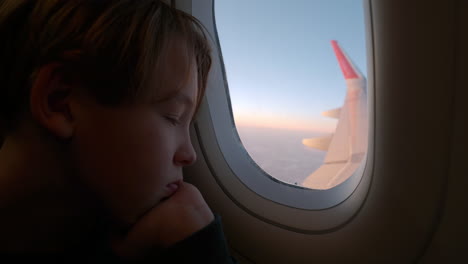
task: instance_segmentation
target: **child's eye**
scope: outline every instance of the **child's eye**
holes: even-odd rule
[[[166,117],[165,115],[165,119],[175,126],[180,124],[180,121],[178,117],[176,116],[167,115]]]

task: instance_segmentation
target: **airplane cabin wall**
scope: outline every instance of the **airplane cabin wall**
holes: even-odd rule
[[[455,60],[456,70],[452,72],[453,76],[455,80],[452,110],[453,115],[452,134],[450,139],[451,143],[451,151],[449,154],[449,168],[445,198],[442,202],[443,209],[440,213],[440,223],[431,242],[428,246],[426,253],[421,262],[424,263],[468,263],[468,258],[467,254],[468,246],[468,203],[467,199],[468,179],[468,169],[467,165],[468,157],[468,66],[468,15],[468,1],[457,1],[455,4],[456,16],[454,17],[456,24],[453,29],[455,34],[456,45],[453,55]],[[447,84],[440,89],[450,89]]]
[[[341,216],[338,207],[347,208],[358,200],[355,196],[364,195],[365,199],[358,210],[343,224],[334,229],[321,232],[300,232],[258,217],[255,213],[244,208],[255,208],[258,212],[271,209],[257,204],[242,205],[229,194],[230,186],[220,187],[216,178],[233,172],[217,171],[213,164],[223,162],[222,157],[208,161],[206,153],[215,150],[204,144],[200,144],[202,129],[191,129],[193,142],[198,154],[198,163],[185,170],[186,179],[198,187],[213,210],[222,216],[226,235],[235,255],[245,263],[375,263],[411,263],[416,262],[433,263],[464,258],[468,239],[466,223],[468,209],[464,192],[467,186],[466,160],[468,146],[466,137],[468,133],[466,121],[467,105],[467,42],[466,29],[467,2],[454,0],[448,1],[365,0],[365,5],[371,12],[368,36],[368,74],[370,97],[374,99],[370,113],[371,142],[369,153],[373,155],[368,161],[365,172],[372,175],[369,188],[358,188],[343,204],[311,214],[331,221]],[[212,0],[176,0],[177,6],[188,13],[195,9],[212,8]],[[285,206],[281,213],[291,218],[299,217],[293,209]],[[209,112],[206,103],[200,111],[200,119],[209,120]],[[213,69],[214,78],[220,78],[221,69]],[[225,89],[222,87],[208,87],[208,89]]]

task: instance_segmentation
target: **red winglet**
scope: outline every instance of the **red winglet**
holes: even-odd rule
[[[332,40],[331,43],[333,48],[341,69],[346,80],[347,79],[357,79],[359,78],[359,74],[355,71],[352,65],[348,60],[344,53],[341,49],[336,40]]]

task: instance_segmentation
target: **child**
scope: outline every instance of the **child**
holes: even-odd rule
[[[219,218],[214,216],[196,188],[182,180],[182,168],[191,164],[197,159],[189,138],[189,126],[203,96],[211,61],[207,40],[199,23],[192,17],[155,0],[1,0],[0,5],[0,121],[4,138],[0,153],[0,253],[19,260],[23,257],[71,262],[101,261],[142,261],[150,263],[231,263],[225,243]]]

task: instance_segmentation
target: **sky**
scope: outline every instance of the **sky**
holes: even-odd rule
[[[330,43],[331,39],[337,41],[366,77],[366,52],[365,43],[363,5],[362,0],[215,0],[215,18],[224,61],[236,126],[249,126],[320,132],[333,132],[336,125],[336,120],[320,116],[321,112],[339,107],[343,104],[346,85]]]

